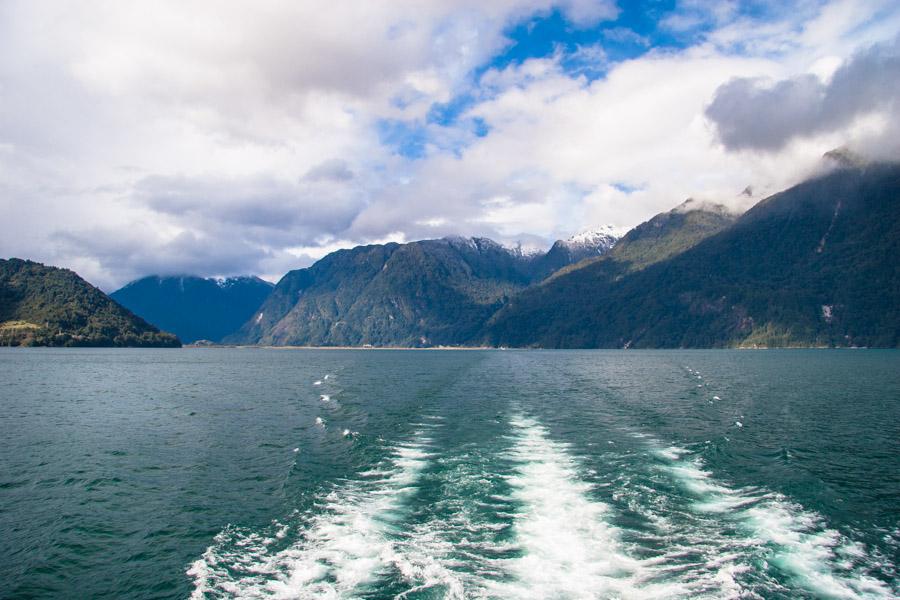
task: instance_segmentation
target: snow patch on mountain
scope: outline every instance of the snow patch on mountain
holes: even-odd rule
[[[219,287],[223,289],[229,288],[237,285],[244,284],[262,283],[274,288],[274,284],[261,279],[258,277],[250,275],[243,275],[245,276],[221,277],[212,277],[208,279],[214,282]]]
[[[557,242],[571,250],[589,250],[596,251],[597,254],[604,254],[613,247],[618,240],[627,232],[627,228],[621,228],[610,225],[603,225],[596,228],[583,231],[572,236],[566,240],[561,240]]]

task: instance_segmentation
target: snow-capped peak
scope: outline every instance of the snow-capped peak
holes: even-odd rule
[[[603,225],[598,227],[580,232],[563,241],[566,246],[589,247],[595,247],[599,250],[605,251],[612,247],[628,230],[610,225]]]

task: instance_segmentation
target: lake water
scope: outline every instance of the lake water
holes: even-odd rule
[[[900,351],[378,351],[225,349],[148,350],[3,350],[0,360],[0,598],[189,598],[270,597],[299,598],[889,598],[900,593],[896,569],[900,556]]]

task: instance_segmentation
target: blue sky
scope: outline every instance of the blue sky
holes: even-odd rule
[[[828,2],[805,2],[801,5],[767,0],[735,2],[678,2],[674,0],[638,0],[617,3],[618,16],[589,24],[576,24],[558,7],[542,10],[508,24],[502,31],[504,41],[501,48],[486,61],[475,66],[467,76],[472,86],[448,101],[431,104],[426,117],[414,120],[386,119],[378,123],[379,140],[402,157],[415,160],[425,158],[427,144],[440,144],[428,132],[435,127],[463,127],[482,137],[490,131],[483,119],[466,118],[466,111],[481,100],[480,78],[488,71],[506,69],[531,60],[558,56],[561,70],[572,77],[579,77],[588,82],[604,78],[616,65],[648,54],[675,53],[704,43],[710,33],[715,32],[722,20],[751,22],[761,27],[782,21],[788,13],[813,13]],[[459,154],[460,147],[450,144],[442,148]],[[738,44],[731,52],[740,55],[742,50]]]
[[[25,257],[72,268],[108,290],[139,276],[177,272],[222,276],[250,273],[276,279],[289,269],[306,266],[328,252],[357,244],[430,238],[453,234],[486,236],[511,245],[548,247],[553,240],[604,224],[626,229],[691,197],[745,209],[736,198],[748,184],[764,195],[814,174],[823,152],[842,145],[879,157],[899,157],[900,6],[893,0],[714,1],[710,0],[454,0],[318,3],[263,0],[250,12],[242,2],[161,0],[146,4],[86,0],[76,8],[66,3],[0,2],[0,211],[0,255]]]
[[[488,70],[499,70],[533,59],[545,58],[560,54],[566,57],[561,61],[564,70],[574,76],[582,76],[589,80],[602,78],[612,64],[637,57],[651,51],[675,50],[686,47],[700,37],[711,24],[702,21],[688,31],[676,33],[660,27],[660,21],[667,16],[679,13],[673,0],[620,3],[619,17],[587,26],[573,24],[559,8],[548,9],[511,24],[503,30],[504,47],[487,61],[473,69],[469,77],[477,89],[479,78]],[[472,93],[462,93],[448,101],[432,105],[425,119],[417,122],[386,120],[381,122],[379,131],[382,142],[404,157],[415,159],[424,157],[428,138],[427,125],[451,126],[458,125],[460,116],[479,99]],[[470,124],[482,136],[488,132],[482,120]],[[589,53],[592,49],[603,54],[599,61],[596,53]],[[744,10],[755,12],[753,7],[747,6]],[[588,56],[579,57],[579,49]]]

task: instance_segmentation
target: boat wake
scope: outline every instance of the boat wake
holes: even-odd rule
[[[740,489],[715,480],[700,458],[684,448],[659,446],[653,452],[660,461],[662,470],[686,493],[690,514],[684,521],[691,529],[690,543],[706,550],[707,566],[718,567],[717,575],[736,596],[750,592],[783,591],[786,583],[801,592],[824,598],[894,598],[896,591],[872,574],[873,569],[893,571],[894,567],[884,557],[874,557],[864,546],[829,526],[821,515],[806,509],[781,494],[758,488]]]
[[[429,441],[421,431],[414,442],[396,446],[390,458],[376,468],[362,474],[359,481],[348,482],[320,498],[310,515],[300,519],[301,532],[296,543],[277,551],[279,535],[284,536],[285,528],[279,523],[273,524],[274,534],[268,535],[233,527],[227,528],[215,538],[215,542],[187,571],[194,581],[193,598],[235,597],[246,598],[341,598],[356,595],[361,588],[373,581],[394,561],[393,539],[404,516],[407,499],[414,493],[419,476],[429,459]]]
[[[396,445],[385,460],[323,494],[306,514],[294,514],[288,525],[278,522],[261,532],[228,526],[188,571],[194,582],[194,598],[486,598],[820,598],[864,599],[897,597],[889,584],[894,564],[826,524],[826,519],[779,494],[758,488],[739,488],[720,481],[705,467],[700,453],[661,443],[646,434],[633,434],[642,450],[603,451],[606,475],[589,470],[568,444],[558,440],[535,418],[516,414],[498,426],[506,435],[447,448],[428,437],[446,424],[441,419],[421,426],[413,441]]]

